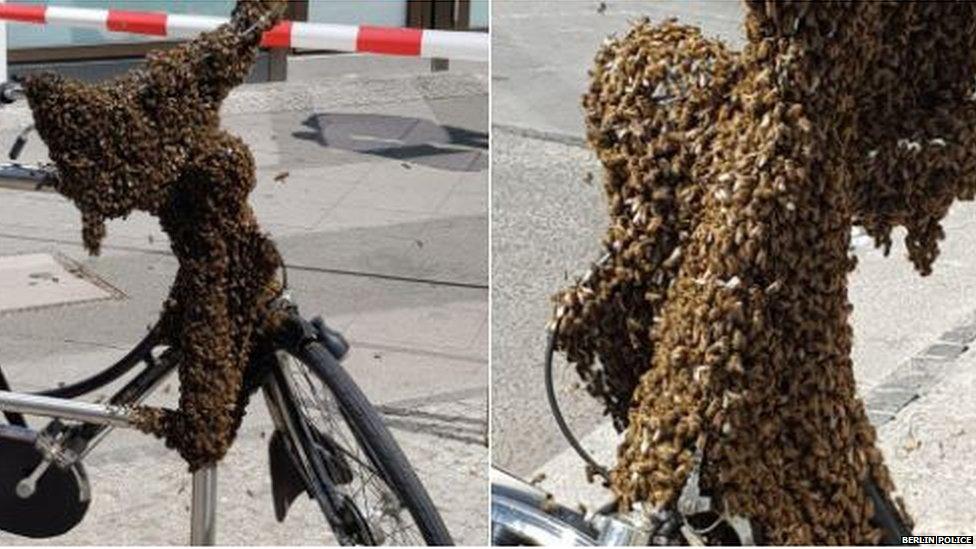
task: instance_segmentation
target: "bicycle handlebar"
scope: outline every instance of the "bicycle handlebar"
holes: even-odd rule
[[[0,84],[0,103],[5,104],[11,104],[23,98],[24,98],[24,92],[20,83],[13,81],[7,81]]]
[[[16,81],[7,81],[0,84],[0,104],[11,104],[24,98],[25,94],[22,85]],[[33,124],[23,130],[17,137],[9,152],[9,158],[14,161],[20,156],[26,144],[29,133],[35,128]]]
[[[51,190],[53,181],[57,176],[57,171],[54,165],[9,163],[0,163],[0,188],[5,188],[17,190]],[[5,81],[0,84],[0,104],[9,105],[26,97],[22,86],[18,81]],[[34,128],[33,123],[19,133],[9,152],[9,158],[14,161],[20,156],[27,142],[27,137]]]
[[[0,163],[0,188],[5,188],[15,190],[54,191],[54,182],[57,178],[57,171],[53,165],[24,165],[16,163]]]

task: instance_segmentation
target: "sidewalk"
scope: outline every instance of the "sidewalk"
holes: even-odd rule
[[[323,80],[303,79],[298,71],[294,82],[242,86],[225,102],[224,126],[250,144],[258,166],[258,185],[250,198],[262,227],[271,233],[287,262],[291,293],[307,316],[321,314],[350,340],[354,349],[344,364],[389,423],[460,543],[483,543],[487,538],[486,431],[487,361],[487,76],[483,65],[479,71],[386,73],[374,71]],[[110,223],[102,256],[89,259],[80,244],[80,218],[70,203],[56,195],[0,190],[0,256],[41,253],[61,254],[122,295],[115,299],[0,313],[0,363],[17,390],[37,388],[90,375],[127,351],[154,320],[177,267],[157,222],[141,214]],[[188,538],[189,477],[177,455],[143,434],[116,431],[86,460],[94,498],[86,520],[71,533],[49,542],[60,544],[184,544]],[[308,502],[297,503],[284,525],[274,522],[266,457],[270,420],[260,399],[254,399],[237,442],[220,469],[218,541],[224,544],[332,544],[320,512]],[[0,148],[6,147],[30,117],[22,104],[0,111]],[[21,160],[44,159],[44,145],[35,136]],[[153,402],[172,404],[178,391],[174,377]],[[0,545],[31,542],[0,533]]]

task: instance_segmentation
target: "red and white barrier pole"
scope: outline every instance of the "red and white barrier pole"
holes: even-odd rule
[[[432,30],[408,28],[340,25],[284,21],[265,33],[262,44],[267,47],[322,49],[352,52],[464,60],[488,62],[489,38],[486,33]],[[40,24],[55,24],[137,34],[177,38],[190,38],[203,31],[211,30],[226,22],[226,18],[206,16],[169,14],[161,12],[144,12],[5,3],[0,0],[0,20]]]
[[[8,78],[7,49],[7,23],[4,21],[0,21],[0,82],[6,82]],[[5,0],[0,0],[0,9],[2,9]]]

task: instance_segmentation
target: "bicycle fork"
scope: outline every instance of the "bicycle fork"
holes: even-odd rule
[[[344,507],[345,501],[319,460],[312,457],[317,450],[312,442],[314,438],[307,424],[301,420],[295,402],[295,398],[280,365],[275,363],[262,388],[266,402],[277,431],[282,435],[284,445],[291,448],[281,459],[290,461],[290,466],[282,463],[280,467],[275,467],[275,457],[271,458],[273,492],[282,491],[275,494],[276,515],[280,521],[284,519],[288,506],[301,491],[295,484],[300,481],[309,495],[318,502],[341,545],[360,544],[360,540],[352,539],[344,529],[336,525],[344,525],[348,522],[339,511]],[[313,447],[305,448],[302,440],[309,442]],[[296,472],[302,479],[292,479]]]

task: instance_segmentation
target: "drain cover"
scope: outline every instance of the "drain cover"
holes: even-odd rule
[[[62,255],[42,254],[0,256],[0,314],[14,311],[117,298],[123,297],[120,292],[83,269],[77,264]]]

